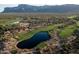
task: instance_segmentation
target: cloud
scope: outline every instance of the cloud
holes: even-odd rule
[[[3,11],[5,7],[13,7],[19,5],[17,4],[0,4],[0,12],[2,12]]]
[[[55,5],[68,4],[79,4],[79,0],[0,0],[0,4],[25,4],[38,5],[43,5],[47,4],[51,5]]]

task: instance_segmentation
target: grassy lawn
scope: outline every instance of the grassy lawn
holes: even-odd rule
[[[50,25],[42,28],[35,29],[31,31],[26,33],[22,33],[18,34],[19,38],[19,40],[29,39],[31,37],[35,34],[41,31],[48,31],[53,30],[55,26],[54,25]]]
[[[0,25],[5,25],[3,26],[13,24],[15,22],[20,21],[20,19],[0,19]]]
[[[71,25],[67,27],[65,27],[62,31],[61,29],[60,36],[64,38],[71,36],[69,35],[72,35],[73,31],[77,28],[76,27],[75,25]]]
[[[68,18],[72,19],[78,16],[75,15],[73,16],[69,16]]]
[[[40,43],[40,44],[36,46],[36,48],[40,48],[40,49],[46,46],[46,44],[47,43],[44,42]]]
[[[77,26],[79,26],[79,21],[76,22]]]

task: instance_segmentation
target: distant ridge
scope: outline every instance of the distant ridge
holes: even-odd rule
[[[45,12],[43,13],[47,12],[51,12],[49,13],[53,12],[51,13],[55,12],[54,13],[56,12],[57,13],[70,12],[79,12],[79,5],[72,4],[58,5],[48,5],[40,6],[36,6],[24,4],[20,4],[16,7],[7,7],[3,9],[5,10],[1,13],[11,13],[12,12],[16,13],[25,12],[23,13],[28,12]]]

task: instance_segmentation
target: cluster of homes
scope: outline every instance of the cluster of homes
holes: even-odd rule
[[[59,18],[53,17],[55,18],[51,17],[53,18],[46,18],[48,19],[40,18],[32,18],[30,19],[26,18],[25,20],[25,18],[21,21],[19,22],[20,26],[31,28],[38,27],[46,26],[50,24],[58,24],[63,23],[69,25],[71,25],[75,23],[75,21],[73,20],[71,20],[67,18],[61,18],[63,17]]]
[[[38,27],[46,26],[50,24],[54,24],[61,21],[58,20],[60,19],[51,19],[53,18],[45,19],[33,18],[29,19],[30,20],[26,19],[25,19],[19,22],[20,26],[31,28]]]

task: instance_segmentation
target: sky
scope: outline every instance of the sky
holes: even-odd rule
[[[0,0],[0,12],[4,10],[5,7],[13,7],[18,5],[19,4],[24,4],[37,5],[37,6],[42,5],[56,5],[69,4],[79,4],[79,0]],[[10,5],[9,6],[9,4],[10,4]]]
[[[5,7],[14,7],[18,5],[19,4],[0,4],[0,12],[2,12],[3,11]]]

